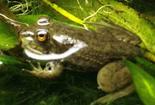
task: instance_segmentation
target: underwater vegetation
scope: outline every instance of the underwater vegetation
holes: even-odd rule
[[[86,0],[17,0],[1,0],[0,8],[0,12],[3,11],[9,18],[17,20],[12,22],[23,25],[31,25],[35,23],[42,16],[49,17],[53,22],[70,26],[74,27],[76,31],[76,29],[83,29],[96,31],[100,31],[102,26],[107,27],[117,27],[121,26],[125,30],[131,32],[142,41],[135,44],[136,48],[138,46],[143,52],[140,57],[133,57],[133,59],[122,59],[123,64],[127,66],[130,72],[133,84],[134,84],[135,90],[132,94],[121,98],[114,101],[112,100],[104,104],[107,105],[155,105],[155,63],[154,65],[155,59],[154,55],[155,53],[155,8],[155,2],[152,0]],[[17,25],[17,30],[13,27],[14,25],[10,25],[8,21],[0,17],[0,85],[0,105],[89,105],[96,100],[101,97],[108,94],[98,89],[97,79],[97,72],[77,72],[73,69],[81,69],[77,67],[71,68],[72,70],[66,70],[57,78],[51,80],[47,78],[39,78],[34,76],[30,74],[27,70],[32,70],[32,62],[36,67],[38,61],[34,60],[28,61],[30,60],[27,56],[23,54],[23,45],[21,48],[21,40],[18,35],[19,31]],[[45,62],[42,62],[41,66],[45,66]],[[38,49],[41,51],[43,49]],[[9,10],[8,12],[7,7]]]

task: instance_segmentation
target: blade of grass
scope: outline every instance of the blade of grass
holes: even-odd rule
[[[154,95],[155,91],[155,78],[154,78],[146,72],[144,70],[133,63],[127,60],[125,60],[125,63],[128,67],[132,77],[134,84],[136,88],[136,90],[139,96],[145,105],[154,105],[155,101],[155,93]]]
[[[151,62],[145,59],[140,57],[136,57],[135,60],[136,60],[138,64],[142,65],[142,66],[152,70],[155,72],[155,64],[154,64]]]
[[[50,6],[50,7],[54,9],[61,14],[71,20],[81,25],[84,25],[84,21],[78,18],[67,11],[63,9],[57,5],[53,3],[49,2],[51,1],[45,0],[41,0],[44,2]]]
[[[17,58],[10,56],[5,55],[1,55],[0,58],[0,63],[3,64],[21,64],[21,63]]]

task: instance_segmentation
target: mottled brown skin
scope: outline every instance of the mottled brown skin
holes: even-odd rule
[[[121,41],[123,40],[118,40],[115,36],[115,34],[112,29],[110,31],[105,29],[103,29],[103,31],[99,33],[97,32],[71,28],[65,27],[64,26],[60,28],[60,26],[56,26],[54,27],[55,33],[60,34],[66,34],[71,37],[81,40],[87,43],[88,45],[88,47],[84,48],[75,54],[65,60],[73,64],[75,64],[81,66],[87,67],[91,67],[95,68],[91,70],[96,70],[102,67],[107,63],[111,61],[121,59],[125,57],[133,57],[139,55],[141,53],[139,48],[132,45],[132,44]],[[126,39],[128,38],[127,36]]]
[[[89,46],[84,48],[72,55],[67,58],[64,59],[64,64],[71,64],[86,68],[93,68],[91,69],[83,69],[80,71],[95,71],[102,67],[107,63],[112,61],[117,60],[128,57],[130,58],[141,54],[142,53],[140,49],[131,43],[139,43],[139,39],[135,36],[128,32],[128,33],[121,28],[109,27],[103,27],[103,29],[98,32],[93,31],[89,30],[89,31],[84,29],[78,28],[69,27],[63,24],[55,24],[53,23],[47,26],[41,26],[35,25],[26,30],[29,30],[35,32],[36,29],[41,28],[48,29],[49,34],[50,38],[47,42],[43,43],[35,42],[37,45],[35,46],[40,46],[41,50],[39,49],[42,52],[47,53],[49,52],[62,53],[71,47],[73,45],[63,45],[58,43],[52,39],[52,35],[56,34],[61,35],[67,35],[72,38],[80,40],[86,43]],[[127,37],[122,37],[123,35]]]

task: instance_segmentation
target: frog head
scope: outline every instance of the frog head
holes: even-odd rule
[[[49,46],[52,46],[50,45],[51,43],[50,38],[51,36],[49,35],[52,35],[52,31],[54,30],[47,28],[49,27],[53,24],[51,23],[50,23],[48,18],[46,17],[42,17],[36,22],[38,23],[29,27],[27,27],[20,32],[20,40],[23,48],[33,52],[34,53],[41,54],[45,53],[49,53]]]
[[[41,60],[49,62],[46,64],[50,64],[50,66],[46,65],[44,69],[41,68],[41,66],[39,66],[39,69],[33,66],[31,67],[35,68],[31,71],[27,71],[30,73],[34,75],[35,76],[43,78],[53,78],[58,76],[61,74],[62,70],[61,62],[65,60],[63,59],[75,53],[81,49],[81,48],[86,47],[86,44],[83,42],[79,40],[68,36],[69,33],[65,34],[60,33],[57,31],[61,28],[55,29],[52,22],[50,22],[49,18],[45,17],[41,17],[37,22],[36,24],[31,26],[27,27],[20,32],[20,38],[21,44],[23,48],[26,55],[31,58],[37,60],[41,61]],[[52,62],[57,62],[59,63],[54,63]]]
[[[41,17],[37,22],[36,24],[27,28],[22,30],[20,33],[20,38],[23,49],[24,47],[25,54],[29,57],[33,59],[40,60],[48,61],[55,60],[61,60],[75,53],[81,49],[82,48],[88,46],[83,41],[76,39],[75,39],[71,37],[65,33],[62,34],[59,30],[60,27],[57,27],[57,29],[54,28],[56,28],[53,24],[49,19],[48,17]]]
[[[31,52],[33,54],[37,54],[41,56],[45,54],[49,54],[49,53],[57,51],[54,46],[56,46],[56,41],[53,40],[53,33],[54,35],[52,28],[48,28],[51,27],[52,27],[52,22],[50,22],[48,17],[41,17],[37,22],[36,24],[25,28],[24,30],[23,28],[19,35],[21,43],[21,47],[22,46],[24,50]],[[62,71],[62,65],[60,64],[61,62],[58,63],[50,61],[50,62],[47,63],[43,69],[40,64],[38,65],[40,66],[36,67],[32,64],[30,63],[33,69],[34,70],[24,70],[35,76],[41,78],[47,78],[52,79],[60,75]]]

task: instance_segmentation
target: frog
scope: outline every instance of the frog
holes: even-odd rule
[[[59,76],[62,72],[64,68],[78,68],[73,71],[90,72],[98,72],[97,77],[97,82],[100,89],[110,94],[106,96],[100,98],[92,103],[92,105],[96,103],[106,103],[127,95],[133,92],[134,88],[132,84],[130,74],[128,70],[121,61],[126,58],[132,58],[136,56],[141,56],[144,52],[137,46],[140,42],[140,39],[132,33],[123,28],[118,26],[114,24],[110,26],[103,27],[98,29],[98,31],[83,29],[85,28],[75,28],[66,25],[62,23],[58,24],[50,21],[49,17],[40,17],[35,24],[27,28],[22,30],[19,34],[22,45],[24,52],[29,58],[41,61],[47,61],[45,68],[41,68],[41,65],[37,68],[33,66],[35,69],[29,72],[33,75],[42,78],[54,78]]]
[[[96,31],[83,28],[82,27],[78,28],[72,27],[62,23],[55,23],[47,16],[43,16],[39,18],[35,24],[31,25],[24,24],[14,20],[2,14],[0,15],[6,22],[10,24],[16,28],[19,40],[24,53],[27,57],[37,61],[38,62],[42,61],[47,62],[45,66],[46,67],[42,67],[39,62],[37,67],[30,63],[33,69],[28,71],[31,75],[41,78],[46,78],[51,79],[59,77],[65,68],[76,71],[85,72],[98,72],[97,77],[97,82],[99,86],[98,88],[110,94],[106,95],[91,103],[93,105],[97,103],[101,103],[103,104],[108,102],[113,101],[119,98],[127,95],[133,92],[134,88],[131,81],[130,73],[121,61],[126,58],[132,58],[136,56],[140,56],[143,55],[143,52],[137,45],[141,42],[139,38],[132,33],[123,28],[118,26],[114,24],[100,28]],[[71,69],[75,67],[77,69]]]

